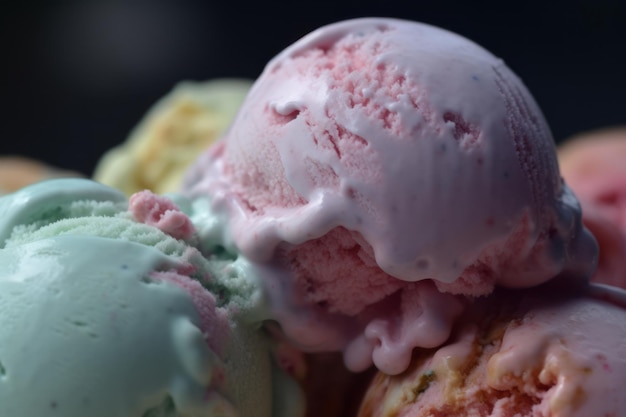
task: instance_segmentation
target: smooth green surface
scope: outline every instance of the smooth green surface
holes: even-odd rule
[[[172,284],[149,280],[148,273],[172,262],[155,249],[133,243],[86,236],[59,236],[0,251],[0,356],[5,372],[0,381],[0,415],[12,416],[121,417],[142,416],[145,411],[158,406],[170,395],[180,411],[171,416],[213,416],[203,411],[205,382],[210,375],[215,358],[208,348],[198,327],[198,313],[186,292]]]
[[[274,345],[263,329],[263,321],[270,318],[265,292],[245,261],[234,254],[223,256],[209,252],[201,253],[195,237],[188,241],[177,240],[155,228],[135,221],[122,193],[82,178],[45,181],[0,198],[0,417],[298,417],[303,415],[303,396],[294,380],[277,367],[273,357]],[[154,273],[169,274],[185,271],[215,297],[215,303],[206,303],[209,293],[194,299],[178,284],[154,279]],[[226,319],[226,333],[202,334],[200,312],[207,309],[220,310],[216,317]],[[211,337],[219,337],[220,353],[209,350]]]

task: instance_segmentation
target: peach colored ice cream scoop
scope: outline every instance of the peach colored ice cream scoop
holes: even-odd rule
[[[466,417],[555,417],[626,416],[626,397],[622,394],[626,379],[626,291],[608,287],[594,287],[586,294],[567,294],[539,289],[500,292],[479,301],[457,326],[450,341],[438,349],[416,351],[409,369],[401,375],[391,376],[380,373],[374,378],[361,405],[359,417]]]
[[[271,60],[251,89],[228,133],[195,163],[185,179],[184,192],[195,200],[196,219],[207,242],[211,241],[246,257],[271,290],[277,320],[288,337],[306,351],[343,351],[346,363],[351,370],[363,370],[372,364],[389,373],[400,373],[408,366],[413,347],[435,347],[448,339],[453,321],[462,312],[463,298],[490,293],[496,285],[518,288],[537,285],[566,272],[575,280],[587,279],[595,266],[595,241],[581,225],[578,201],[560,179],[552,136],[541,111],[520,79],[499,59],[473,42],[449,31],[416,22],[383,18],[362,18],[327,25],[302,38]]]
[[[80,173],[68,170],[63,170],[49,165],[37,160],[21,156],[10,156],[6,155],[0,157],[0,194],[12,192],[33,183],[48,179],[67,177],[82,177]]]
[[[558,156],[563,178],[570,184],[580,201],[583,208],[583,221],[597,239],[600,247],[598,269],[593,278],[594,281],[606,283],[626,288],[626,127],[615,127],[581,133],[565,141],[559,148]]]

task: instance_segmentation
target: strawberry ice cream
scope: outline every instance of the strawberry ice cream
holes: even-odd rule
[[[206,245],[216,245],[243,256],[269,289],[276,318],[286,335],[306,351],[343,351],[347,367],[358,372],[373,364],[391,375],[407,368],[414,347],[437,347],[449,337],[454,320],[461,314],[466,298],[488,294],[497,286],[517,288],[534,286],[563,275],[576,282],[587,280],[595,266],[597,245],[581,224],[579,203],[560,177],[551,133],[542,113],[522,82],[501,60],[468,39],[442,29],[416,22],[369,17],[324,26],[294,43],[270,61],[248,95],[228,134],[200,158],[187,175],[184,191],[193,201],[192,216]]]

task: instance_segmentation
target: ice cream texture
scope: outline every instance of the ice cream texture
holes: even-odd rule
[[[479,301],[456,328],[450,341],[438,349],[416,351],[409,369],[401,375],[391,376],[380,373],[374,378],[361,405],[359,417],[430,417],[434,416],[517,417],[557,417],[624,416],[626,412],[626,401],[621,388],[626,382],[626,291],[595,286],[588,294],[534,289],[511,292],[500,292]]]
[[[261,327],[267,311],[263,290],[237,261],[207,257],[194,248],[195,230],[187,217],[168,200],[146,192],[133,196],[130,204],[121,192],[88,180],[47,180],[0,198],[0,403],[1,416],[126,417],[186,417],[303,416],[302,396],[296,383],[278,365],[273,341]]]
[[[580,201],[583,209],[583,221],[598,241],[600,250],[598,268],[592,279],[593,281],[615,285],[626,289],[626,127],[611,127],[580,133],[564,141],[558,148],[559,162],[563,178],[570,184]]]
[[[229,131],[189,169],[182,190],[192,201],[187,211],[192,218],[205,247],[224,247],[243,256],[265,284],[278,322],[287,336],[305,351],[343,351],[347,367],[358,372],[373,364],[390,375],[405,371],[415,347],[434,348],[448,339],[454,322],[463,310],[466,298],[488,294],[497,286],[517,288],[534,286],[563,275],[576,282],[587,280],[595,268],[597,246],[581,223],[579,203],[560,177],[551,132],[536,102],[518,77],[499,59],[473,42],[454,33],[421,23],[389,18],[362,18],[329,24],[303,37],[271,60],[252,87]]]
[[[159,194],[177,191],[185,171],[198,155],[217,139],[227,129],[251,85],[251,81],[241,78],[219,78],[201,82],[186,81],[178,83],[173,90],[155,104],[133,130],[126,141],[104,154],[94,170],[93,178],[102,183],[120,189],[128,195],[146,189]]]

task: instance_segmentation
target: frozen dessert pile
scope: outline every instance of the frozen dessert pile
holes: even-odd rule
[[[577,197],[562,179],[552,134],[536,102],[518,77],[501,60],[468,39],[428,24],[388,18],[361,18],[326,25],[299,40],[272,59],[252,86],[215,84],[182,84],[154,107],[124,145],[104,156],[94,176],[97,181],[73,179],[44,181],[0,198],[0,416],[191,417],[459,417],[626,417],[626,400],[620,390],[626,383],[626,291],[607,284],[617,281],[597,278],[598,244],[585,225]],[[604,249],[600,238],[601,269]]]

